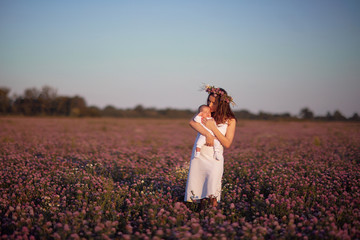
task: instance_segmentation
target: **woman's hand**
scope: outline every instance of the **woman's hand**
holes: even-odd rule
[[[206,141],[205,145],[208,146],[213,146],[214,144],[215,137],[210,134],[207,134],[206,137]]]
[[[195,130],[206,137],[206,145],[209,146],[213,146],[214,144],[215,137],[207,130],[203,127],[204,126],[197,122],[196,122],[192,119],[191,121],[190,119],[189,125]],[[207,120],[208,124],[211,124],[211,121]],[[215,124],[214,122],[214,127],[216,128]],[[203,117],[202,122],[204,119]]]
[[[202,118],[202,123],[204,126],[212,131],[216,128],[216,124],[214,119],[212,119]]]

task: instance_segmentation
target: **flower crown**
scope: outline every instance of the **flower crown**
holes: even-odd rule
[[[220,101],[224,101],[228,103],[231,103],[234,107],[235,103],[232,97],[227,94],[219,88],[215,88],[214,86],[206,85],[205,84],[204,89],[207,93],[215,95],[213,96],[215,97],[220,96]]]

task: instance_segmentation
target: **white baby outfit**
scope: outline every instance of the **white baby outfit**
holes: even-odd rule
[[[221,160],[223,160],[223,156],[222,152],[223,148],[220,142],[216,139],[214,141],[214,158],[220,161]],[[195,143],[196,147],[200,148],[205,145],[206,141],[206,137],[204,135],[200,134],[199,133],[195,141]],[[194,121],[200,123],[205,129],[211,133],[211,135],[215,136],[212,131],[203,125],[201,121],[202,117],[198,115],[194,118]],[[195,157],[198,157],[200,154],[200,152],[196,152],[195,150]],[[213,119],[211,118],[206,118],[209,119]]]

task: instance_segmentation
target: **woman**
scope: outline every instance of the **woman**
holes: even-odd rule
[[[202,122],[207,128],[213,132],[216,137],[212,136],[201,124],[191,120],[189,124],[194,129],[201,134],[206,136],[206,146],[203,146],[200,151],[200,156],[194,158],[195,144],[193,149],[185,193],[185,201],[192,202],[199,202],[203,204],[206,201],[210,201],[211,206],[216,207],[221,198],[221,183],[223,172],[224,160],[219,161],[214,158],[214,149],[213,147],[215,138],[220,142],[223,147],[228,148],[231,146],[234,137],[236,124],[236,119],[230,107],[230,103],[234,102],[224,89],[211,86],[206,86],[206,90],[209,94],[207,100],[207,105],[210,107],[212,119],[203,118]]]

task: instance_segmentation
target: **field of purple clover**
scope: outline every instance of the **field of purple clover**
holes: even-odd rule
[[[231,148],[225,150],[225,165],[222,186],[222,200],[217,208],[200,209],[196,203],[184,203],[183,199],[191,151],[196,132],[188,126],[188,120],[165,120],[85,118],[81,119],[61,118],[18,118],[2,117],[0,121],[0,213],[1,219],[0,236],[4,239],[213,239],[360,239],[360,123],[333,123],[307,122],[238,121],[234,142]]]

